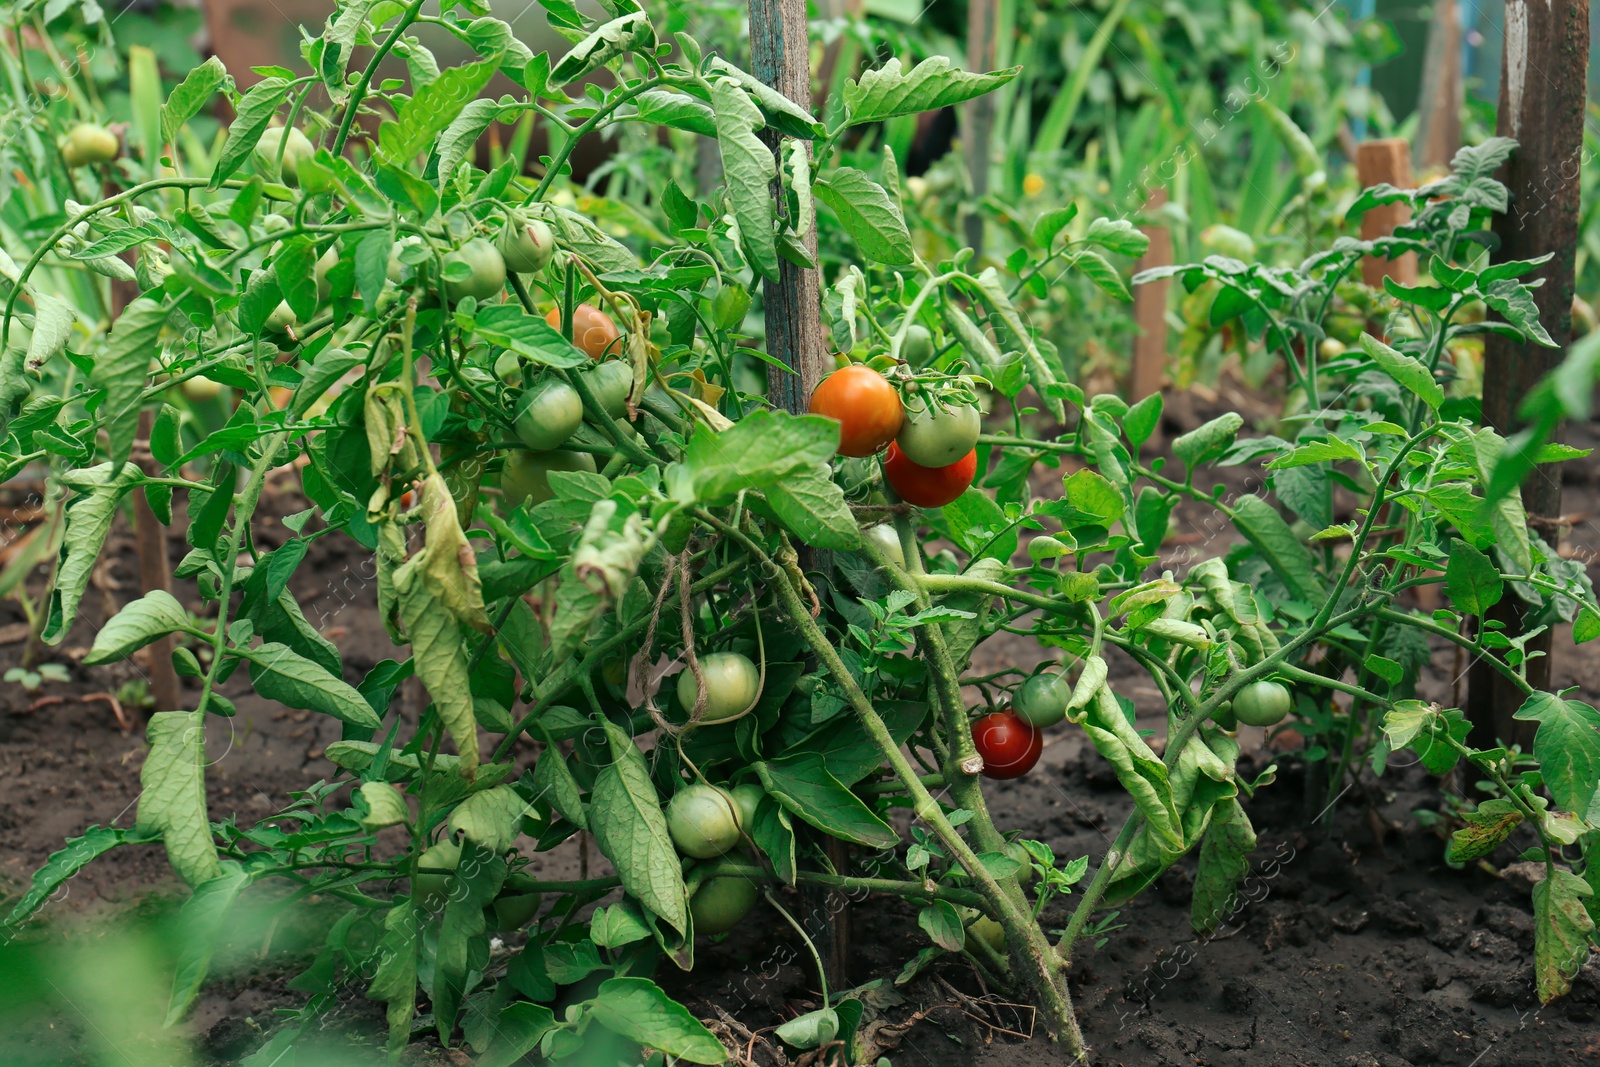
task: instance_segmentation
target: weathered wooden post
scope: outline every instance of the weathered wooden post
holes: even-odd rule
[[[1461,142],[1460,114],[1463,103],[1461,12],[1456,0],[1435,0],[1424,57],[1422,82],[1418,106],[1419,121],[1413,159],[1418,169],[1425,171],[1447,168]]]
[[[1500,244],[1497,260],[1522,260],[1553,253],[1553,258],[1525,278],[1544,282],[1532,292],[1541,323],[1557,345],[1553,348],[1518,343],[1491,333],[1486,341],[1483,383],[1483,421],[1506,436],[1522,427],[1516,411],[1530,388],[1560,363],[1570,338],[1579,206],[1586,77],[1589,52],[1589,0],[1507,0],[1497,132],[1520,142],[1498,177],[1509,187],[1510,210],[1493,221]],[[1469,669],[1468,717],[1474,725],[1470,743],[1485,749],[1500,741],[1530,745],[1534,723],[1512,720],[1522,701],[1521,692],[1480,661]],[[1522,488],[1522,498],[1534,530],[1549,537],[1560,512],[1560,476],[1555,468],[1536,468]],[[1549,688],[1551,634],[1547,632],[1528,642],[1527,681],[1537,689]],[[1507,595],[1488,615],[1505,623],[1508,637],[1522,632],[1520,602]]]
[[[1127,400],[1132,404],[1162,389],[1166,368],[1167,325],[1166,314],[1171,279],[1163,279],[1136,287],[1134,294],[1133,316],[1136,328],[1133,347]],[[1169,227],[1147,223],[1141,228],[1149,238],[1149,245],[1136,264],[1136,272],[1170,264],[1173,257],[1173,245]],[[1153,214],[1169,201],[1166,189],[1152,189],[1145,206],[1146,214]],[[1156,451],[1162,446],[1159,424],[1144,445],[1145,450]]]
[[[961,135],[968,162],[971,197],[964,223],[966,242],[981,254],[984,241],[984,218],[977,205],[988,192],[991,161],[992,130],[996,107],[994,95],[987,93],[970,100],[965,106],[965,119]],[[969,0],[968,39],[967,44],[968,68],[977,71],[991,71],[996,67],[998,9],[995,0]]]
[[[789,369],[768,366],[768,398],[775,407],[794,413],[806,412],[811,393],[832,367],[824,340],[818,272],[781,260],[778,282],[763,282],[763,299],[768,353]],[[811,80],[806,0],[749,0],[752,73],[807,110],[811,105]],[[849,946],[848,899],[836,891],[821,891],[808,901],[808,923],[814,935],[824,939],[828,971],[842,982],[848,970]],[[843,841],[826,836],[823,845],[837,870],[845,871],[848,859]],[[826,560],[802,548],[801,569],[811,570]],[[814,255],[816,251],[815,229],[806,235],[805,248]],[[777,152],[778,134],[770,129],[763,133]],[[784,199],[775,187],[779,213],[784,212]]]
[[[1362,142],[1357,147],[1358,180],[1363,188],[1383,182],[1401,188],[1413,188],[1410,147],[1404,139],[1392,138]],[[1417,262],[1415,253],[1408,252],[1391,260],[1370,256],[1362,262],[1363,278],[1367,285],[1381,289],[1384,277],[1392,277],[1401,284],[1416,285]],[[1410,209],[1406,204],[1395,203],[1374,208],[1364,213],[1359,234],[1364,241],[1392,235],[1396,227],[1410,220]]]

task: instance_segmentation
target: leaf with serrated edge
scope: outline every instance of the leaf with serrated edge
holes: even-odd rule
[[[1543,1005],[1570,991],[1573,977],[1589,954],[1589,934],[1594,928],[1594,923],[1584,906],[1584,900],[1594,892],[1583,879],[1560,867],[1553,867],[1546,878],[1535,884],[1532,891],[1535,917],[1535,969],[1539,999]]]
[[[318,711],[359,727],[375,730],[382,721],[356,689],[328,672],[321,664],[302,656],[286,645],[268,641],[253,649],[237,649],[236,653],[249,661],[252,684],[259,695],[291,707]]]
[[[155,590],[124,606],[96,635],[91,652],[83,658],[84,665],[96,665],[126,658],[131,653],[188,624],[188,611],[170,594],[163,590]]]
[[[422,680],[459,753],[461,775],[472,778],[479,764],[477,725],[473,710],[465,645],[456,619],[446,608],[432,597],[418,572],[426,554],[425,549],[395,571],[394,582],[405,633],[411,644],[418,677]]]
[[[761,277],[776,280],[779,268],[770,185],[777,178],[776,163],[771,152],[754,133],[766,126],[760,111],[735,81],[720,77],[712,83],[711,93],[728,201],[739,226],[741,242],[753,268]]]
[[[857,80],[845,82],[843,96],[848,116],[848,125],[857,125],[898,116],[933,111],[989,93],[1015,78],[1023,68],[1017,67],[990,73],[975,73],[954,68],[946,56],[931,56],[904,73],[898,58],[890,58],[881,68],[864,72]]]
[[[677,854],[671,842],[658,794],[644,759],[630,736],[621,728],[607,720],[603,724],[610,745],[611,763],[600,770],[591,793],[590,824],[597,846],[616,868],[626,892],[681,933],[688,933],[687,899]]]
[[[167,711],[153,714],[146,729],[150,749],[140,775],[141,790],[137,808],[137,824],[140,829],[160,831],[171,865],[190,886],[197,886],[222,874],[207,814],[203,771],[205,756],[203,720],[198,712]]]

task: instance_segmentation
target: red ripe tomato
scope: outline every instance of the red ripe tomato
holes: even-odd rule
[[[972,736],[976,750],[984,761],[983,776],[1000,780],[1018,778],[1027,773],[1038,762],[1042,749],[1042,733],[1007,709],[981,717],[972,724]]]
[[[885,460],[885,470],[890,485],[903,500],[916,506],[926,508],[942,507],[958,498],[971,484],[975,476],[977,464],[976,449],[971,451],[961,459],[947,466],[931,468],[918,465],[905,456],[896,444],[891,444]]]
[[[841,424],[841,437],[837,453],[849,457],[864,457],[876,454],[892,441],[902,428],[904,412],[898,392],[880,373],[863,365],[853,365],[837,370],[822,381],[813,392],[809,404],[809,412],[829,417]]]
[[[573,344],[594,359],[599,360],[608,354],[621,352],[620,331],[614,322],[604,313],[592,305],[584,303],[575,306],[573,316]],[[546,316],[547,323],[558,330],[561,328],[561,307],[552,309]]]

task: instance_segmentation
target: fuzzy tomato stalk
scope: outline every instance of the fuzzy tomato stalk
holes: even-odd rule
[[[942,467],[925,467],[914,462],[905,455],[896,444],[891,444],[885,459],[885,471],[889,484],[902,499],[916,506],[926,508],[942,507],[960,497],[971,484],[976,473],[977,461],[975,449],[953,463]]]
[[[1007,709],[981,717],[972,724],[972,737],[976,750],[984,762],[982,773],[985,777],[998,780],[1014,779],[1026,774],[1038,761],[1042,748],[1042,733]]]
[[[838,454],[849,457],[863,457],[876,454],[894,439],[904,423],[904,411],[898,392],[880,373],[866,366],[852,365],[833,372],[816,387],[809,401],[809,411],[840,422],[841,432]]]
[[[620,332],[615,323],[606,314],[590,304],[584,303],[574,307],[572,339],[574,345],[596,360],[621,351]],[[546,315],[547,323],[557,329],[561,329],[561,309],[557,306]]]

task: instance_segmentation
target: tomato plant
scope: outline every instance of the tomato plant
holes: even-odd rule
[[[1018,71],[966,72],[941,57],[842,74],[825,120],[630,4],[600,22],[550,6],[575,45],[537,55],[484,9],[345,3],[304,45],[309,71],[267,70],[243,92],[216,59],[194,66],[163,101],[146,92],[128,154],[65,173],[50,151],[80,118],[54,96],[29,160],[28,196],[48,197],[8,278],[0,376],[0,471],[48,478],[60,521],[49,599],[35,612],[39,640],[56,647],[72,634],[119,508],[137,494],[186,541],[177,587],[132,598],[90,640],[90,671],[175,636],[174,667],[198,686],[150,718],[134,827],[92,829],[47,864],[6,922],[17,925],[100,851],[159,844],[190,889],[172,1018],[193,1004],[229,909],[275,882],[340,913],[301,988],[320,990],[280,1032],[287,1046],[346,987],[384,1004],[392,1057],[402,1056],[424,1002],[439,1040],[500,1061],[575,1061],[600,1031],[682,1061],[721,1063],[727,1050],[647,977],[655,966],[694,967],[696,939],[805,884],[913,900],[933,958],[953,952],[1038,1011],[1040,1029],[1085,1058],[1067,973],[1086,932],[1188,855],[1195,857],[1192,926],[1209,935],[1235,898],[1256,840],[1247,804],[1275,773],[1241,774],[1235,724],[1288,714],[1288,684],[1326,738],[1329,795],[1409,744],[1431,770],[1469,759],[1496,793],[1452,847],[1464,857],[1526,825],[1549,875],[1534,898],[1540,994],[1559,995],[1587,949],[1586,873],[1596,871],[1595,758],[1594,710],[1528,683],[1525,652],[1484,617],[1507,594],[1542,624],[1600,634],[1600,611],[1583,573],[1532,530],[1515,489],[1531,469],[1573,455],[1544,436],[1589,380],[1594,347],[1537,397],[1535,426],[1508,441],[1444,394],[1466,338],[1492,331],[1543,344],[1522,261],[1492,262],[1483,250],[1509,142],[1464,149],[1452,174],[1415,191],[1379,187],[1354,196],[1354,213],[1404,200],[1413,220],[1390,238],[1340,241],[1291,268],[1218,256],[1141,275],[1176,278],[1214,326],[1287,373],[1296,414],[1258,437],[1230,412],[1172,441],[1171,459],[1144,455],[1164,401],[1086,394],[1026,307],[1065,278],[1120,300],[1148,239],[1127,220],[1078,218],[1076,203],[1008,212],[1005,258],[981,257],[907,221],[910,185],[882,132],[1009,85]],[[1131,812],[1094,868],[996,826],[981,781],[1027,773],[1048,730],[1079,732],[1130,797]],[[207,717],[233,717],[243,693],[338,722],[323,755],[337,771],[255,822],[207,806]],[[1430,640],[1455,643],[1525,692],[1540,773],[1511,776],[1507,753],[1466,747],[1461,712],[1419,702],[1411,692]],[[288,580],[330,541],[370,562],[368,595],[396,652],[363,672],[308,619]],[[750,330],[792,270],[818,270],[826,340],[851,363],[817,383],[806,414],[771,401],[794,372]],[[648,194],[624,205],[571,178],[575,148],[643,126],[658,165]],[[1436,283],[1362,296],[1381,323],[1355,318],[1347,350],[1322,346],[1362,256],[1417,253]],[[1160,558],[1180,502],[1239,534],[1237,547],[1176,574]],[[1031,679],[971,670],[982,641],[1021,630],[1055,659]],[[818,973],[821,1006],[782,1027],[795,1047],[829,1045],[853,1009]],[[495,124],[545,126],[551,153],[526,175],[516,154],[477,154]],[[580,836],[611,864],[605,876],[541,879],[539,856]],[[1133,663],[1164,704],[1143,729],[1110,681],[1110,655]],[[226,424],[212,427],[168,398],[205,379],[225,386]],[[1214,466],[1255,464],[1266,493],[1229,496],[1204,488]],[[286,481],[308,505],[263,539],[258,509]],[[185,133],[213,100],[235,116],[211,149]],[[448,32],[476,57],[442,67],[413,31]],[[1452,607],[1413,611],[1400,594],[1439,584]],[[688,169],[703,142],[716,150],[720,185]],[[887,856],[871,877],[831,845]],[[412,677],[426,699],[407,713],[395,693]],[[139,293],[112,313],[113,280]],[[973,720],[969,685],[996,709]],[[376,77],[392,55],[410,80]]]

